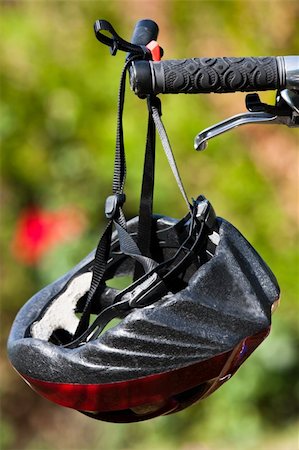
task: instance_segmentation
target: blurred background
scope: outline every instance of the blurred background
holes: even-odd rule
[[[30,296],[71,268],[95,246],[105,222],[103,211],[105,197],[111,193],[118,81],[124,60],[124,53],[112,58],[107,47],[102,46],[94,37],[93,24],[98,17],[108,19],[122,37],[129,39],[136,20],[143,18],[153,18],[160,26],[160,44],[164,49],[166,58],[202,56],[247,56],[299,54],[298,18],[299,3],[295,1],[84,1],[1,1],[1,131],[2,137],[1,252],[3,259],[1,290],[1,448],[15,450],[174,450],[223,450],[230,449],[295,450],[297,446],[299,393],[298,326],[298,131],[279,126],[250,126],[235,130],[212,141],[206,152],[196,153],[193,149],[193,137],[201,130],[222,119],[245,110],[244,94],[163,97],[163,117],[188,194],[195,197],[202,192],[212,203],[217,213],[233,223],[256,248],[275,273],[281,286],[281,304],[273,319],[273,327],[270,336],[233,378],[210,398],[174,416],[162,417],[141,424],[117,425],[94,421],[74,411],[51,404],[31,391],[15,373],[7,361],[5,346],[10,327],[17,312]],[[125,139],[128,165],[126,214],[129,219],[137,214],[146,128],[146,105],[128,90],[125,111]],[[155,211],[180,218],[185,212],[185,208],[160,146],[158,152],[155,200]],[[274,103],[274,92],[262,94],[262,100]]]

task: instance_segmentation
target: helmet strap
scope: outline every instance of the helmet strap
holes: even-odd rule
[[[126,62],[121,75],[118,102],[117,124],[114,171],[112,190],[114,194],[107,198],[105,212],[109,221],[96,249],[91,284],[80,320],[74,336],[75,340],[85,332],[89,326],[91,313],[93,306],[98,300],[103,289],[104,276],[110,252],[113,224],[118,234],[120,249],[122,253],[131,257],[136,261],[134,275],[134,282],[151,271],[159,264],[151,258],[151,247],[153,240],[153,223],[152,219],[155,159],[155,137],[157,129],[162,145],[171,169],[189,211],[192,216],[193,208],[189,202],[181,179],[167,134],[161,119],[161,101],[155,96],[148,96],[147,100],[149,113],[146,145],[139,213],[139,219],[137,243],[127,231],[126,220],[122,208],[125,201],[124,187],[126,176],[126,163],[123,130],[123,116],[127,70],[132,61],[138,58],[138,55],[133,55]]]
[[[132,55],[126,62],[121,75],[118,99],[118,105],[114,172],[112,190],[114,195],[107,197],[105,212],[109,221],[96,249],[91,285],[88,293],[86,302],[75,334],[74,339],[78,338],[89,326],[91,312],[93,305],[97,300],[97,295],[103,290],[103,279],[110,251],[113,224],[114,224],[118,234],[120,246],[120,250],[125,254],[134,258],[138,263],[144,273],[151,271],[157,264],[156,262],[141,252],[137,245],[126,229],[126,220],[122,210],[122,206],[125,201],[124,187],[126,176],[126,165],[124,141],[123,130],[123,116],[127,70],[132,61],[138,58],[138,55]],[[153,124],[151,118],[151,125],[149,125],[148,150],[147,154],[149,159],[151,159],[151,152],[154,135]],[[145,182],[146,187],[152,185],[151,192],[153,188],[153,179],[151,183]],[[148,215],[144,212],[143,217]],[[148,197],[152,197],[151,193]]]
[[[148,109],[148,122],[146,144],[144,161],[142,185],[141,191],[138,221],[137,244],[141,252],[144,256],[151,257],[151,248],[153,240],[153,198],[154,190],[155,168],[156,131],[155,124],[153,120],[150,108],[150,98],[147,99]],[[134,275],[134,281],[140,278],[144,273],[143,267],[136,261]]]

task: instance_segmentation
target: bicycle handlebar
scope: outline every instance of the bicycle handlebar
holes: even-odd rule
[[[130,81],[133,91],[140,97],[150,94],[169,93],[175,94],[180,93],[226,93],[240,91],[248,92],[288,88],[299,90],[299,56],[286,56],[284,57],[255,57],[233,58],[224,57],[214,58],[196,58],[180,60],[166,60],[157,62],[141,60],[133,62],[130,72]]]

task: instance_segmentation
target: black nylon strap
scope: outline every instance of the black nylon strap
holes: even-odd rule
[[[113,222],[118,233],[121,251],[125,254],[137,260],[142,266],[145,273],[154,268],[157,264],[148,257],[142,255],[137,245],[126,230],[126,220],[122,210],[121,205],[116,204],[117,207],[102,236],[97,247],[95,255],[91,285],[88,293],[86,302],[75,334],[74,339],[78,338],[89,326],[90,316],[93,304],[99,292],[103,287],[103,279],[110,250]],[[126,177],[126,166],[123,131],[123,115],[127,69],[131,62],[139,56],[133,55],[126,63],[122,72],[118,97],[118,110],[117,119],[116,142],[114,171],[112,191],[117,196],[123,195],[123,191]]]
[[[123,127],[123,115],[125,95],[125,89],[127,69],[128,65],[137,57],[132,57],[126,63],[122,72],[119,90],[118,99],[117,124],[116,135],[116,144],[114,165],[114,169],[113,184],[112,189],[114,194],[119,194],[123,193],[126,175],[126,165],[124,144]]]
[[[142,186],[140,200],[138,225],[137,244],[141,252],[144,256],[151,257],[151,247],[153,232],[153,221],[152,217],[153,211],[153,197],[154,187],[155,165],[156,128],[151,114],[149,98],[148,101],[148,106],[149,112],[145,155],[144,162]],[[135,268],[134,281],[141,277],[144,273],[142,266],[137,262]]]
[[[153,271],[159,264],[150,258],[150,250],[152,239],[152,213],[154,178],[155,148],[155,133],[157,128],[165,153],[180,190],[191,214],[192,208],[189,202],[181,180],[167,135],[161,119],[161,107],[160,100],[155,97],[148,97],[149,118],[141,198],[140,203],[138,236],[137,245],[126,229],[126,220],[121,207],[123,202],[119,203],[120,198],[124,199],[124,187],[126,175],[126,166],[123,131],[123,115],[127,69],[133,60],[138,58],[138,55],[134,55],[127,60],[122,72],[118,97],[118,107],[114,172],[112,189],[115,196],[115,209],[107,215],[110,219],[97,247],[94,261],[92,281],[84,308],[74,337],[76,341],[88,330],[92,307],[104,285],[103,280],[110,251],[113,224],[115,225],[118,235],[121,252],[135,259],[137,263],[134,276],[135,280],[147,273]]]
[[[101,282],[105,271],[107,261],[109,257],[110,248],[112,232],[112,225],[113,221],[111,219],[106,227],[106,228],[100,239],[99,243],[96,250],[94,262],[92,280],[87,299],[78,325],[76,331],[74,335],[74,339],[76,339],[87,329],[89,325],[90,317],[92,306],[92,302],[98,293],[101,286]]]
[[[94,29],[96,38],[102,43],[110,47],[111,54],[114,56],[118,50],[120,50],[138,56],[138,59],[151,59],[151,52],[146,46],[134,44],[125,40],[119,36],[113,27],[108,21],[104,20],[97,20],[94,25]],[[109,32],[112,37],[110,38],[105,34],[100,31]]]
[[[137,261],[142,264],[143,268],[146,273],[150,271],[157,266],[156,262],[150,258],[142,255],[137,245],[129,233],[116,222],[115,221],[115,226],[118,233],[119,240],[120,246],[120,251],[124,254],[133,257]]]
[[[96,250],[91,284],[81,318],[74,336],[76,338],[85,331],[89,324],[91,310],[94,299],[102,284],[102,281],[109,255],[111,240],[113,219],[119,222],[121,226],[126,227],[126,220],[120,206],[116,212],[118,216],[110,220],[100,240]],[[116,134],[115,162],[114,167],[113,185],[112,188],[114,194],[123,194],[123,190],[126,176],[126,167],[122,120],[124,104],[126,75],[128,65],[136,58],[134,56],[127,61],[121,75],[118,97],[117,127]]]

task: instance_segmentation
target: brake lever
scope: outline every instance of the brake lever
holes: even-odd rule
[[[246,97],[246,105],[249,112],[236,115],[217,124],[205,129],[196,136],[194,142],[194,146],[195,150],[200,151],[204,150],[207,146],[208,140],[239,126],[250,124],[277,124],[286,125],[289,127],[299,127],[299,93],[286,89],[277,94],[275,107],[261,102],[258,94],[248,94]]]
[[[208,140],[239,126],[250,124],[263,123],[277,123],[277,117],[269,113],[259,112],[254,113],[244,113],[233,116],[230,118],[208,128],[199,133],[195,138],[194,142],[194,146],[195,150],[200,151],[206,149],[208,144]]]

